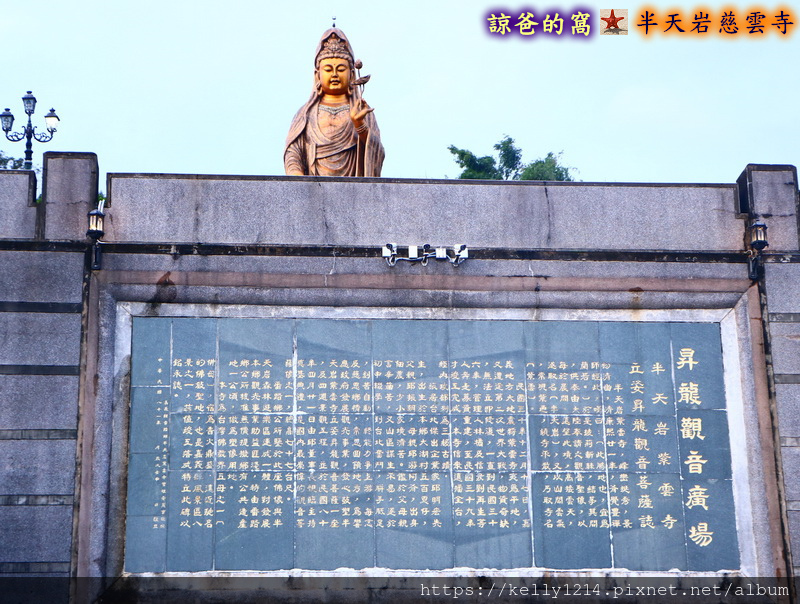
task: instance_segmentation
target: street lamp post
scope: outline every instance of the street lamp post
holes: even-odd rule
[[[0,123],[7,139],[13,142],[17,142],[26,139],[26,144],[24,169],[28,170],[32,169],[32,139],[45,143],[52,139],[57,127],[59,119],[53,108],[45,115],[45,119],[47,132],[35,132],[35,128],[32,124],[31,117],[35,110],[36,100],[31,91],[27,91],[26,95],[22,97],[25,112],[28,117],[28,122],[24,129],[20,132],[10,132],[13,126],[14,116],[7,107],[3,113],[0,113]]]

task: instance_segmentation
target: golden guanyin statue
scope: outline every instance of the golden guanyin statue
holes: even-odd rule
[[[363,87],[370,77],[356,77],[356,70],[361,68],[361,62],[355,60],[349,41],[339,28],[333,27],[324,33],[319,43],[315,57],[314,86],[311,96],[294,117],[286,141],[284,155],[285,170],[287,175],[352,176],[379,177],[385,155],[373,110],[362,97]]]

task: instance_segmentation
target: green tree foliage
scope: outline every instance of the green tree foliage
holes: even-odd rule
[[[561,152],[554,154],[549,151],[545,158],[538,159],[526,165],[520,173],[519,180],[526,180],[566,181],[573,181],[574,179],[570,173],[570,168],[559,164],[558,162],[561,157]]]
[[[499,180],[503,178],[497,167],[495,158],[491,156],[478,157],[470,151],[458,148],[451,144],[448,148],[456,157],[455,162],[464,170],[459,177],[461,179],[482,179]]]
[[[514,145],[514,140],[510,137],[507,134],[502,140],[494,145],[494,149],[498,152],[499,159],[498,166],[498,171],[504,180],[515,180],[519,178],[520,171],[523,167],[522,162],[522,153],[520,149]]]
[[[22,169],[24,163],[24,159],[16,158],[7,155],[2,151],[0,151],[0,169]]]
[[[470,151],[450,145],[448,149],[455,157],[455,161],[463,169],[458,179],[523,180],[574,181],[573,176],[570,172],[570,168],[559,164],[561,153],[555,154],[550,152],[543,158],[537,159],[527,164],[522,163],[522,151],[514,145],[514,139],[507,135],[493,147],[499,157],[488,156],[478,157]]]

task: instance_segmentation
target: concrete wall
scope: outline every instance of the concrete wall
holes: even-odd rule
[[[44,239],[54,241],[58,240],[81,241],[86,240],[87,220],[87,213],[97,206],[98,182],[98,169],[97,158],[94,153],[45,152],[43,173],[44,179],[42,209],[44,214],[42,231]]]
[[[744,222],[736,211],[736,185],[659,185],[477,181],[424,181],[377,179],[245,177],[235,178],[162,175],[109,174],[108,187],[111,205],[107,242],[140,242],[379,246],[387,242],[444,245],[464,243],[477,248],[511,247],[515,248],[629,250],[742,250]]]
[[[796,252],[798,237],[797,229],[798,203],[796,168],[789,166],[776,166],[772,170],[754,172],[750,179],[755,193],[752,211],[776,227],[770,228],[784,244],[783,250],[794,244],[795,253],[773,256],[774,262],[766,263],[764,295],[767,312],[768,353],[771,359],[771,372],[777,408],[778,431],[780,436],[780,453],[788,519],[788,529],[793,552],[794,573],[800,576],[800,263],[800,258]]]
[[[36,232],[36,176],[33,171],[15,170],[0,170],[0,216],[4,216],[0,223],[0,238],[9,239],[34,239]]]
[[[97,198],[95,154],[44,154],[44,188],[50,192],[50,200],[36,207],[36,177],[31,171],[0,171],[0,209],[5,219],[0,223],[0,353],[0,545],[0,577],[70,577],[73,573],[73,539],[76,499],[81,351],[86,266],[85,235],[87,206]],[[65,599],[69,594],[66,583],[56,583],[45,598]],[[45,218],[45,204],[50,208],[49,230]],[[88,182],[94,172],[94,187]]]
[[[790,166],[748,166],[736,184],[708,185],[480,182],[118,174],[108,176],[109,205],[101,270],[93,272],[84,289],[86,216],[96,198],[96,158],[91,154],[56,154],[46,158],[44,221],[39,223],[43,241],[0,233],[0,258],[11,270],[0,273],[0,502],[0,541],[12,544],[0,554],[0,572],[71,573],[81,576],[113,576],[121,570],[123,549],[125,446],[127,431],[125,335],[117,330],[121,309],[136,302],[158,314],[175,305],[203,304],[208,308],[273,306],[382,307],[567,310],[576,318],[599,309],[647,317],[649,311],[694,312],[703,309],[730,311],[740,345],[741,387],[749,420],[745,438],[751,465],[750,522],[754,535],[752,568],[770,574],[800,566],[789,550],[800,551],[800,272],[796,170]],[[457,267],[445,262],[387,264],[380,256],[381,244],[470,245],[470,260]],[[745,242],[747,218],[761,217],[769,226],[764,279],[755,285],[749,278]],[[22,199],[19,179],[31,179],[28,174],[0,176],[0,199]]]
[[[784,532],[788,535],[794,575],[800,573],[800,473],[800,281],[798,221],[800,202],[796,167],[782,165],[768,166],[748,165],[738,179],[740,206],[753,217],[761,218],[768,226],[769,245],[761,299],[764,315],[765,352],[769,362],[768,375],[774,403],[773,413],[776,417],[776,431],[779,446],[777,467],[783,483],[785,501]]]
[[[0,544],[0,573],[69,576],[71,568],[76,465],[84,260],[82,252],[1,250],[0,290],[2,297],[0,304]]]

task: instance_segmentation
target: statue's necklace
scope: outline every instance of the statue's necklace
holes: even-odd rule
[[[334,106],[319,104],[318,106],[320,110],[322,110],[334,116],[346,110],[349,110],[349,104],[346,104]]]

